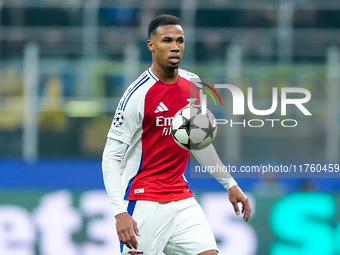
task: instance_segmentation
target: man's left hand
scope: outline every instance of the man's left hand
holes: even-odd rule
[[[250,218],[251,212],[251,208],[248,197],[246,196],[238,185],[235,185],[228,190],[229,199],[234,208],[235,213],[238,215],[240,214],[240,210],[238,205],[239,201],[242,205],[242,209],[241,213],[243,214],[243,218],[246,222]]]

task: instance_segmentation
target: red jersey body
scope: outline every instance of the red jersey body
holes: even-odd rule
[[[160,202],[166,202],[182,200],[193,196],[185,179],[184,174],[189,156],[190,152],[177,145],[171,134],[171,123],[174,115],[182,108],[189,104],[191,98],[196,98],[196,104],[199,103],[199,90],[190,80],[198,81],[199,79],[196,75],[183,70],[179,70],[179,78],[177,82],[173,84],[166,84],[159,80],[152,73],[150,69],[142,74],[127,90],[119,103],[108,137],[119,140],[129,145],[125,155],[123,159],[121,171],[122,192],[126,200],[144,200]]]

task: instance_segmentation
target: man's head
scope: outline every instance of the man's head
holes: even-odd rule
[[[152,52],[153,61],[153,65],[160,67],[164,69],[177,69],[182,58],[184,49],[184,35],[180,19],[174,16],[163,14],[165,15],[160,15],[154,18],[150,23],[148,31],[149,36],[148,45],[149,50]]]

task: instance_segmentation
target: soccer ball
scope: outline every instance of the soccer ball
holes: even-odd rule
[[[183,148],[189,150],[199,150],[204,148],[211,144],[215,138],[217,133],[217,127],[214,122],[215,118],[213,114],[207,108],[206,114],[202,114],[202,110],[200,106],[188,105],[177,112],[174,117],[171,125],[171,129],[172,135],[177,144]]]

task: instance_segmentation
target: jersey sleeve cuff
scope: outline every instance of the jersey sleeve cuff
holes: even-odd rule
[[[114,216],[116,216],[122,213],[128,212],[127,211],[127,210],[123,208],[113,208]]]
[[[228,179],[223,186],[224,186],[226,190],[228,190],[232,187],[238,185],[234,178],[228,178]]]

